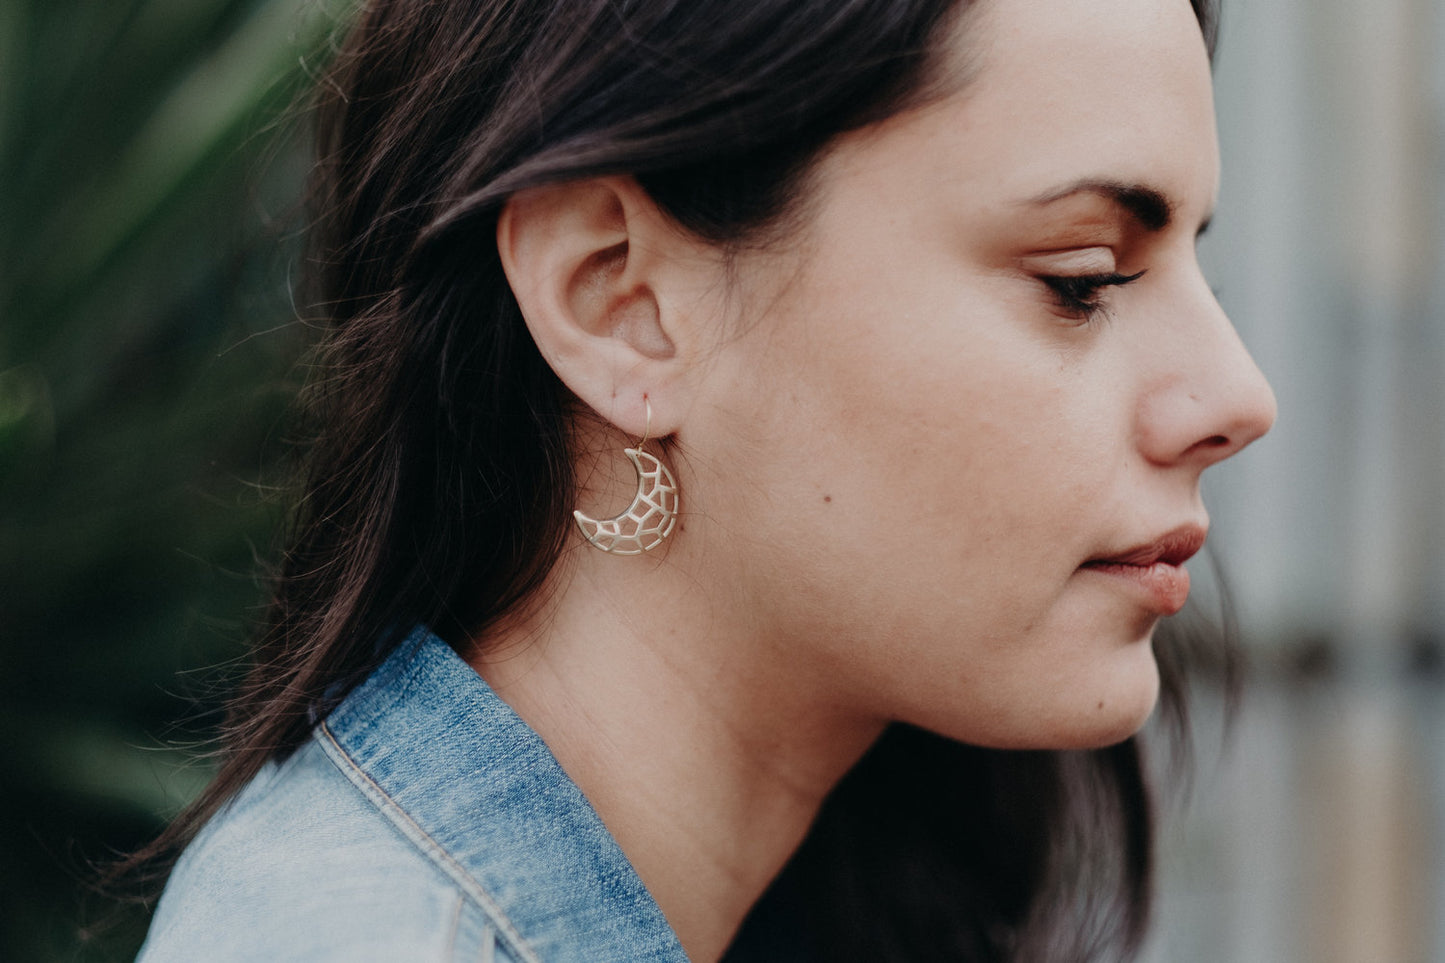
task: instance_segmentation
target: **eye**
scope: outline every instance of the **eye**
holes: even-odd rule
[[[1039,275],[1038,279],[1050,290],[1055,300],[1055,307],[1069,317],[1084,322],[1092,321],[1105,310],[1104,288],[1125,286],[1141,278],[1147,272],[1141,271],[1131,275],[1124,275],[1116,272],[1075,275]]]

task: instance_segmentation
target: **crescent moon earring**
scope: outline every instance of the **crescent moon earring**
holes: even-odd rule
[[[646,423],[643,437],[636,447],[623,450],[637,472],[637,493],[628,509],[612,518],[596,520],[579,511],[574,511],[574,517],[583,535],[591,545],[607,553],[618,555],[639,555],[660,545],[673,530],[679,505],[679,493],[674,477],[666,466],[643,448],[650,434],[651,407],[645,395]]]

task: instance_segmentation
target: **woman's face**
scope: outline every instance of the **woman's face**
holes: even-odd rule
[[[1187,589],[1179,564],[1200,543],[1208,520],[1198,492],[1201,472],[1264,434],[1274,418],[1274,398],[1202,278],[1194,246],[1216,200],[1218,164],[1209,61],[1188,0],[982,0],[962,23],[957,93],[844,138],[819,165],[805,222],[785,244],[743,256],[737,270],[738,323],[715,347],[700,398],[683,433],[693,488],[687,530],[730,558],[744,612],[776,641],[776,685],[984,745],[1064,748],[1109,743],[1134,732],[1152,709],[1159,684],[1150,639],[1159,619],[1179,609]]]

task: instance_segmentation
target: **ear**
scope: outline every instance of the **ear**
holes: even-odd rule
[[[696,356],[696,329],[684,293],[696,287],[699,242],[688,238],[668,220],[633,179],[608,176],[523,190],[508,200],[498,219],[497,240],[501,263],[527,325],[544,358],[573,393],[605,419],[628,434],[640,437],[648,430],[646,408],[651,407],[650,435],[657,438],[675,432],[686,409],[688,360]]]

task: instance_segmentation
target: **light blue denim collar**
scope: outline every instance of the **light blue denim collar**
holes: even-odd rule
[[[688,960],[663,914],[588,801],[541,740],[447,644],[425,629],[416,630],[365,683],[352,692],[317,730],[317,739],[336,763],[393,824],[485,910],[518,959],[551,963],[652,960],[684,963]]]

